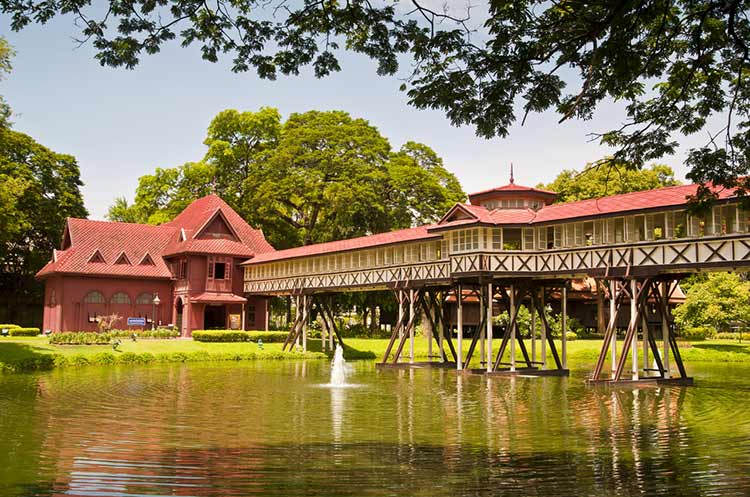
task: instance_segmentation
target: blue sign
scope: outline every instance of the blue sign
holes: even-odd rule
[[[129,317],[128,316],[127,321],[128,326],[145,326],[146,324],[146,318],[142,317]]]

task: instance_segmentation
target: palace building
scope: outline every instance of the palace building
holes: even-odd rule
[[[209,195],[193,202],[172,221],[158,226],[77,219],[67,219],[60,250],[54,250],[53,258],[37,275],[45,284],[44,329],[54,331],[78,331],[97,330],[97,317],[116,314],[122,317],[114,326],[121,329],[149,329],[153,326],[173,324],[180,330],[182,336],[190,336],[193,330],[214,328],[267,329],[267,297],[247,296],[243,294],[243,273],[239,264],[257,255],[274,251],[260,230],[253,229],[230,207],[216,195]]]
[[[589,321],[596,319],[606,338],[592,378],[599,380],[606,357],[612,356],[612,379],[622,379],[625,357],[642,337],[643,375],[657,371],[661,379],[670,378],[670,351],[683,379],[685,374],[674,337],[670,304],[681,298],[678,281],[687,274],[699,271],[750,270],[750,218],[732,189],[715,189],[716,204],[707,215],[693,215],[686,208],[698,185],[681,185],[555,205],[556,193],[515,184],[512,177],[508,185],[470,194],[468,203],[455,204],[436,224],[277,251],[215,194],[196,200],[171,222],[156,226],[69,219],[60,249],[37,275],[46,282],[44,328],[54,331],[95,329],[97,316],[118,313],[125,321],[116,327],[149,327],[155,324],[175,324],[186,337],[194,330],[211,328],[264,329],[268,326],[268,297],[285,296],[293,298],[295,316],[285,348],[305,340],[314,305],[330,345],[338,332],[329,296],[339,292],[393,290],[399,310],[383,363],[400,364],[407,337],[410,342],[409,361],[413,362],[414,329],[419,314],[429,321],[442,363],[450,363],[444,346],[448,346],[457,369],[467,368],[478,341],[482,367],[493,373],[508,365],[515,372],[517,342],[527,370],[546,369],[547,345],[551,349],[557,371],[566,371],[565,335],[558,355],[545,314],[551,308],[561,315],[563,331],[568,313],[581,314],[586,305]],[[536,360],[536,333],[531,333],[530,355],[515,321],[520,306],[526,306],[542,331],[540,360]],[[496,357],[492,357],[492,317],[502,309],[510,314]],[[625,330],[625,346],[619,357],[608,352],[618,328]],[[467,359],[462,356],[463,331],[472,326]],[[637,352],[633,352],[633,378],[637,378]],[[649,353],[659,365],[650,367]],[[457,352],[450,339],[457,335]]]

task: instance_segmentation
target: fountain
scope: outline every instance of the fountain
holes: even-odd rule
[[[334,387],[346,387],[346,362],[343,356],[343,347],[337,346],[334,353],[334,358],[332,364],[329,386]]]

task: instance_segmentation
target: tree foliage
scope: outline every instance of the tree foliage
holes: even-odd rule
[[[8,74],[12,71],[12,59],[14,52],[12,48],[5,38],[0,37],[0,82]],[[8,127],[11,110],[9,106],[5,101],[2,95],[0,95],[0,128],[4,128]]]
[[[674,314],[676,322],[682,329],[708,326],[720,331],[728,331],[731,324],[740,323],[746,326],[750,321],[750,283],[741,279],[736,273],[711,273],[707,277],[696,281],[690,286],[684,303],[675,309]]]
[[[539,184],[538,187],[559,193],[556,202],[566,202],[596,198],[611,195],[652,189],[681,184],[674,176],[674,172],[669,166],[657,164],[638,170],[615,164],[607,166],[595,164],[586,164],[581,172],[574,169],[565,169],[549,184]]]
[[[386,138],[364,119],[356,119],[341,111],[294,113],[283,123],[277,109],[263,108],[256,112],[221,111],[211,122],[205,143],[209,149],[202,161],[175,168],[157,169],[154,174],[140,177],[133,206],[118,198],[107,216],[112,220],[158,224],[172,218],[194,199],[214,191],[222,197],[252,225],[261,228],[276,248],[281,248],[366,235],[435,221],[455,203],[464,200],[465,196],[455,176],[446,170],[440,158],[426,145],[410,142],[394,153]]]
[[[80,191],[80,173],[75,158],[69,155],[59,154],[41,145],[27,135],[5,128],[0,128],[0,266],[3,277],[0,283],[0,293],[35,293],[39,289],[33,282],[34,274],[51,259],[52,250],[59,246],[60,237],[67,217],[87,217]]]
[[[310,64],[318,78],[340,70],[339,59],[342,49],[360,53],[376,61],[378,75],[397,74],[401,59],[409,64],[402,87],[414,107],[443,110],[454,125],[472,124],[481,137],[506,136],[518,117],[553,110],[562,121],[574,118],[589,120],[604,102],[619,101],[627,107],[623,126],[598,133],[601,143],[617,148],[613,160],[638,167],[676,151],[680,135],[708,134],[705,145],[689,151],[690,180],[750,188],[750,113],[750,41],[750,0],[681,0],[550,2],[538,0],[490,1],[484,11],[467,3],[465,9],[436,11],[418,1],[372,2],[368,0],[337,2],[310,0],[299,2],[246,0],[207,2],[184,0],[109,2],[105,9],[91,1],[7,0],[0,2],[0,11],[10,16],[12,29],[19,30],[33,23],[45,23],[59,15],[73,14],[79,22],[81,42],[91,41],[101,65],[135,67],[144,55],[157,53],[165,43],[177,41],[184,46],[199,45],[203,59],[214,62],[224,55],[231,57],[233,72],[256,71],[261,78],[275,79],[278,74],[295,75]],[[708,126],[713,116],[720,116],[721,124]],[[711,199],[710,190],[702,189],[700,198]]]

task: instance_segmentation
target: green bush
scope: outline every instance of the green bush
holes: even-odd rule
[[[739,340],[742,335],[742,339],[750,339],[750,332],[743,331],[741,335],[739,332],[720,332],[716,335],[715,339],[730,340]]]
[[[34,337],[40,334],[40,328],[24,328],[18,327],[16,328],[11,328],[9,331],[10,336],[19,337]]]
[[[8,329],[8,330],[17,328],[21,328],[21,326],[13,324],[0,324],[0,329]]]
[[[566,333],[566,337],[567,341],[573,341],[578,339],[578,335],[574,332],[573,331],[569,331]]]
[[[685,340],[692,341],[701,341],[707,339],[713,338],[716,336],[716,332],[713,328],[700,326],[698,327],[691,327],[685,328],[680,331],[679,336]]]
[[[134,335],[139,339],[158,339],[175,338],[179,336],[179,332],[169,329],[159,329],[155,330],[133,331],[119,330],[115,330],[108,332],[62,332],[50,334],[49,344],[66,345],[108,345],[115,339],[129,339]]]
[[[201,342],[257,342],[259,339],[266,343],[282,342],[286,339],[288,332],[243,331],[231,330],[195,330],[192,335],[194,340]]]

